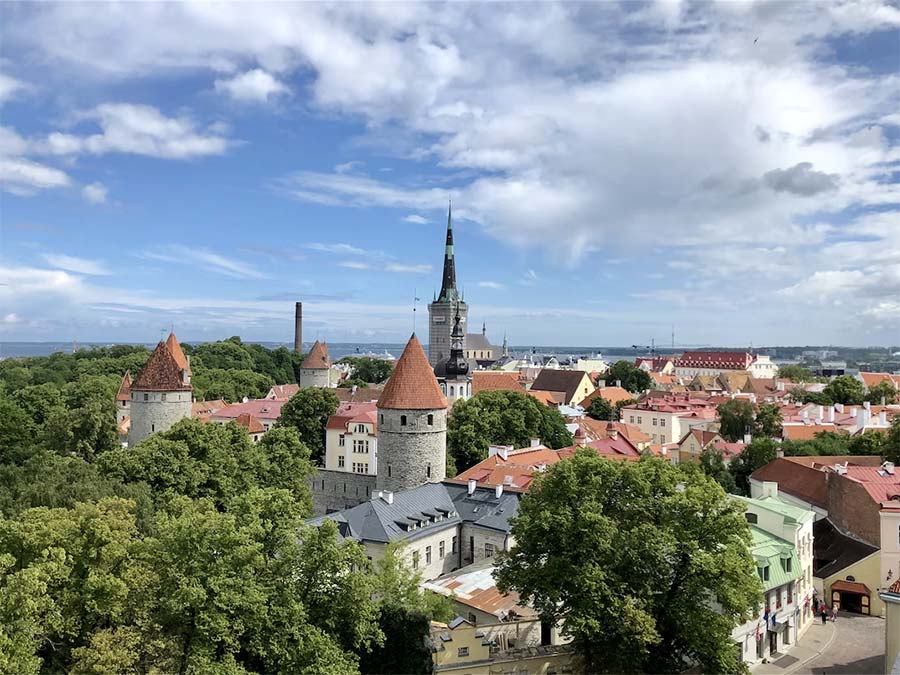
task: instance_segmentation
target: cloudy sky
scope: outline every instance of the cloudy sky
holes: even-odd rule
[[[459,275],[474,323],[485,321],[495,342],[507,331],[513,344],[615,345],[675,340],[684,344],[887,344],[900,342],[900,15],[896,2],[731,2],[717,5],[683,3],[449,4],[1,4],[0,12],[0,338],[7,340],[155,340],[169,324],[187,341],[240,335],[249,340],[290,340],[294,299],[305,301],[306,337],[342,341],[401,341],[412,329],[413,295],[427,303],[439,281],[447,202],[453,200]]]

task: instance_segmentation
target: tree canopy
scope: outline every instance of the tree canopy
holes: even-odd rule
[[[619,360],[611,366],[604,376],[607,385],[614,385],[618,382],[621,382],[621,387],[632,393],[639,393],[650,389],[653,381],[648,372],[635,366],[632,362],[625,360]]]
[[[816,377],[808,368],[795,364],[787,364],[779,367],[777,373],[777,377],[791,380],[793,382],[799,384],[818,381]]]
[[[447,437],[447,449],[458,471],[462,471],[487,457],[488,446],[493,444],[527,446],[531,439],[540,439],[542,443],[551,448],[559,448],[571,445],[574,440],[565,425],[565,420],[560,413],[521,391],[482,391],[467,400],[460,400],[454,406],[448,422]]]
[[[719,433],[726,441],[735,442],[742,439],[744,435],[753,432],[755,416],[754,405],[746,399],[733,399],[717,406],[720,425]]]
[[[679,673],[696,661],[705,672],[742,673],[745,668],[730,638],[733,627],[758,605],[762,589],[749,551],[750,533],[741,506],[729,498],[715,482],[698,470],[684,471],[658,459],[649,459],[636,463],[614,462],[582,449],[570,460],[555,464],[537,478],[521,503],[511,531],[517,544],[501,561],[497,577],[502,590],[514,590],[541,613],[542,620],[562,621],[565,633],[571,636],[584,672],[630,672]]]
[[[866,391],[863,383],[858,380],[854,377],[849,375],[844,375],[835,378],[828,383],[822,393],[826,397],[833,403],[839,403],[847,405],[861,405],[866,398]]]
[[[593,419],[603,421],[619,421],[619,411],[616,406],[600,396],[596,396],[591,402],[586,411],[586,414]]]
[[[295,429],[304,445],[310,449],[313,461],[320,462],[324,459],[325,443],[325,428],[328,418],[336,413],[340,401],[332,391],[322,388],[307,388],[301,390],[290,398],[281,408],[281,416],[276,426],[283,427],[290,427]]]
[[[366,383],[379,384],[386,381],[390,377],[394,366],[393,362],[384,359],[362,356],[348,356],[341,359],[339,363],[346,363],[351,364],[352,368],[350,378]]]

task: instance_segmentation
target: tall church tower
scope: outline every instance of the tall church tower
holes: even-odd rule
[[[456,276],[451,207],[448,207],[448,218],[441,292],[429,306],[429,338],[428,359],[433,367],[450,356],[451,336],[455,317],[459,315],[464,337],[466,332],[468,307],[460,297],[456,284]],[[465,349],[465,338],[463,338],[463,352]]]
[[[435,374],[443,392],[451,406],[458,400],[465,400],[471,397],[471,377],[469,373],[469,364],[466,358],[463,346],[465,338],[465,334],[460,324],[460,317],[457,312],[451,334],[450,356],[435,367]]]
[[[446,477],[446,436],[448,403],[440,388],[419,341],[413,333],[407,344],[377,402],[378,426],[378,454],[376,488],[380,490],[399,491],[413,488],[428,482],[440,482]]]

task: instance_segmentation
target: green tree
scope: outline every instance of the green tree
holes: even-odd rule
[[[282,406],[280,419],[277,426],[292,427],[297,430],[300,440],[311,452],[313,461],[319,463],[324,460],[325,426],[329,417],[335,414],[339,404],[339,400],[335,394],[328,389],[318,388],[308,388],[301,390],[293,396]]]
[[[792,400],[803,404],[812,403],[817,405],[830,406],[833,402],[829,395],[823,392],[815,392],[807,391],[801,387],[794,387],[790,392]]]
[[[808,369],[796,364],[789,364],[778,367],[777,375],[778,378],[788,379],[795,383],[804,383],[817,381],[814,374]]]
[[[846,405],[857,405],[862,404],[865,399],[866,391],[863,383],[852,376],[844,375],[835,378],[826,386],[822,393],[826,396],[834,403],[840,403]]]
[[[649,373],[635,366],[630,361],[624,360],[620,360],[611,366],[604,376],[607,385],[613,385],[620,381],[622,387],[632,393],[639,393],[650,389],[653,381]]]
[[[13,400],[0,391],[0,464],[11,463],[17,463],[31,454],[31,448],[34,441],[35,425],[27,413]]]
[[[193,376],[192,383],[195,399],[200,400],[208,400],[223,399],[230,402],[239,402],[245,398],[259,398],[264,397],[275,382],[270,376],[245,369],[216,369],[204,369]]]
[[[390,377],[394,366],[393,362],[382,359],[367,357],[348,356],[340,360],[341,363],[348,363],[352,365],[351,378],[357,379],[367,383],[373,383],[377,384],[385,381]]]
[[[728,468],[734,477],[736,487],[740,494],[749,495],[749,476],[759,468],[772,461],[777,457],[778,444],[773,440],[768,438],[757,438],[752,440],[737,457],[733,458]]]
[[[753,432],[754,428],[755,417],[753,404],[744,399],[733,399],[717,407],[720,426],[719,432],[726,441],[735,442],[743,438],[745,434]]]
[[[864,398],[876,405],[881,405],[883,400],[886,405],[895,404],[898,400],[898,391],[887,379],[882,381],[868,388],[868,392]]]
[[[298,505],[304,515],[312,514],[312,500],[308,481],[315,469],[310,460],[310,450],[301,442],[296,429],[288,427],[274,427],[263,436],[257,447],[264,454],[259,483],[264,486],[287,490]]]
[[[766,404],[764,403],[759,406],[755,416],[753,427],[753,435],[757,436],[774,437],[780,437],[782,432],[782,416],[778,404]]]
[[[735,494],[737,489],[734,477],[725,462],[721,452],[712,447],[708,447],[701,453],[700,460],[700,465],[704,473],[718,483],[726,493]]]
[[[887,432],[883,447],[883,456],[885,460],[893,462],[895,465],[900,466],[900,416],[895,416],[892,421],[891,425]]]
[[[591,402],[586,412],[587,415],[593,419],[604,421],[619,421],[619,409],[604,398],[597,396]]]
[[[502,591],[515,590],[547,620],[562,620],[565,633],[571,636],[584,672],[682,673],[686,663],[697,662],[705,672],[735,673],[747,670],[731,640],[731,631],[759,602],[761,587],[748,547],[751,539],[742,506],[730,500],[716,483],[698,470],[686,471],[652,458],[633,464],[608,461],[591,451],[579,450],[572,459],[554,465],[538,478],[522,500],[511,530],[517,545],[501,560],[497,578]]]
[[[557,410],[552,409],[526,394],[514,391],[482,391],[469,399],[458,401],[454,406],[448,422],[447,439],[448,454],[452,456],[457,470],[463,471],[486,457],[488,446],[492,444],[502,444],[523,447],[528,445],[531,439],[538,438],[548,447],[559,448],[571,445],[573,440],[565,425],[565,420]]]

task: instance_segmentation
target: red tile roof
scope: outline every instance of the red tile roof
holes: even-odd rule
[[[282,406],[287,402],[267,399],[256,399],[242,403],[238,403],[226,406],[215,412],[212,417],[217,420],[228,420],[235,419],[243,413],[250,413],[261,420],[277,420],[280,416]]]
[[[169,335],[166,341],[166,344],[179,367],[191,374],[189,362],[182,349],[178,340],[173,331]]]
[[[634,395],[623,388],[615,386],[605,386],[607,387],[598,388],[582,400],[579,404],[581,407],[587,409],[595,398],[601,397],[614,405],[619,402],[625,400],[631,400],[635,398]]]
[[[900,577],[888,588],[888,592],[895,594],[900,594]]]
[[[290,383],[289,384],[277,385],[272,386],[267,397],[276,400],[286,400],[290,398],[299,391],[299,384]]]
[[[152,354],[131,385],[132,390],[145,391],[192,391],[191,385],[184,382],[183,369],[178,363],[165,342],[160,341]]]
[[[696,368],[744,370],[754,362],[755,357],[749,353],[737,352],[693,351],[688,351],[675,360],[675,366],[683,368]]]
[[[300,368],[307,369],[327,369],[331,367],[331,362],[328,353],[326,343],[316,340],[313,345],[310,351],[301,364]]]
[[[879,384],[883,381],[887,381],[895,388],[900,388],[900,375],[894,375],[887,373],[860,372],[859,374],[866,387],[869,388]]]
[[[817,434],[828,432],[846,435],[847,431],[832,424],[826,424],[820,425],[816,424],[802,425],[786,424],[782,426],[782,437],[791,440],[813,440]]]
[[[472,391],[473,395],[483,391],[505,390],[516,391],[524,391],[524,387],[520,384],[517,372],[495,371],[474,371],[472,374]]]
[[[544,404],[551,407],[555,407],[565,402],[565,392],[540,391],[528,390],[526,393]]]
[[[122,379],[116,397],[116,401],[126,401],[131,399],[131,391],[132,379],[129,371],[128,370]]]
[[[407,344],[379,398],[377,407],[383,409],[416,410],[439,409],[447,408],[448,402],[441,391],[433,370],[417,337],[413,334]]]
[[[779,490],[811,504],[826,509],[826,477],[824,472],[815,468],[791,460],[787,458],[777,458],[752,473],[751,478],[760,481],[770,481],[778,483]]]
[[[248,412],[244,412],[237,417],[234,421],[239,425],[245,427],[250,434],[259,433],[263,433],[265,429],[261,422],[255,416]]]

